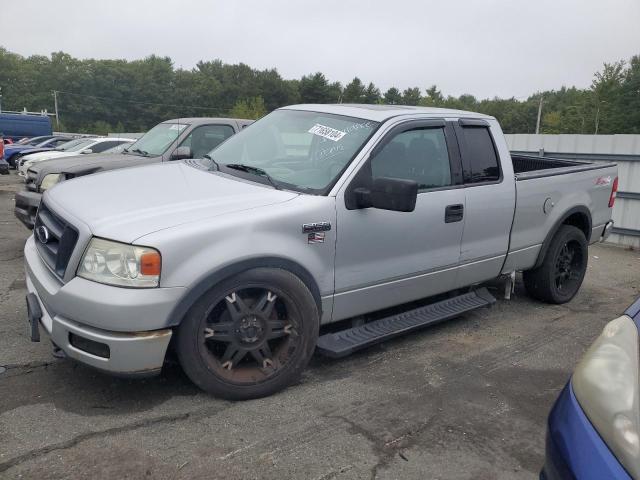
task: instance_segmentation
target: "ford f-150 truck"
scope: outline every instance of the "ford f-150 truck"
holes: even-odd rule
[[[611,215],[617,184],[617,167],[611,163],[594,163],[510,155],[498,122],[492,117],[464,111],[377,105],[299,105],[278,109],[228,140],[203,158],[103,173],[60,184],[46,191],[25,250],[28,316],[34,341],[39,339],[41,327],[67,356],[112,374],[151,374],[160,371],[170,344],[187,375],[204,390],[234,400],[268,395],[294,382],[315,350],[338,358],[376,342],[494,303],[495,299],[480,283],[524,271],[524,286],[533,297],[553,304],[571,301],[582,283],[588,260],[587,245],[605,238],[612,225]]]
[[[28,228],[32,229],[37,209],[44,191],[55,184],[65,180],[103,171],[190,158],[196,158],[205,154],[232,135],[253,122],[245,119],[217,118],[198,117],[168,120],[157,125],[120,154],[98,154],[71,156],[64,158],[54,158],[30,165],[25,171],[25,189],[16,193],[14,214]],[[108,136],[105,141],[112,140]]]

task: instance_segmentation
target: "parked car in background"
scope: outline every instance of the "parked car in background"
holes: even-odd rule
[[[26,169],[26,181],[25,190],[18,192],[15,197],[15,215],[27,228],[32,228],[38,206],[43,192],[52,186],[65,180],[103,171],[177,160],[202,157],[228,138],[253,122],[253,120],[204,117],[200,118],[187,118],[168,120],[157,125],[146,133],[134,143],[128,146],[119,154],[113,155],[109,154],[91,155],[87,157],[76,156],[35,163]]]
[[[36,137],[27,141],[24,143],[16,143],[11,145],[5,146],[5,149],[3,158],[8,162],[10,166],[15,166],[15,160],[19,158],[19,154],[25,155],[42,151],[46,151],[54,149],[73,139],[73,137],[67,136],[47,136],[43,137]]]
[[[21,166],[22,168],[24,164],[30,157],[30,155],[43,152],[54,151],[75,151],[75,149],[80,148],[80,145],[83,144],[83,140],[90,138],[97,138],[95,137],[83,137],[70,140],[64,143],[53,149],[46,149],[41,151],[27,152],[18,152],[14,158],[14,165],[16,169],[20,172]]]
[[[496,302],[486,288],[468,288],[498,277],[512,279],[521,270],[529,295],[555,305],[570,301],[579,290],[587,268],[589,244],[602,240],[610,232],[617,180],[616,164],[510,155],[499,124],[492,116],[454,110],[382,105],[299,105],[275,110],[199,159],[102,173],[62,183],[45,192],[35,220],[35,232],[24,245],[29,319],[37,341],[41,326],[70,358],[114,374],[147,375],[160,371],[171,339],[185,373],[202,389],[225,398],[244,399],[268,395],[286,387],[298,378],[315,350],[336,358],[384,340]],[[169,140],[142,143],[143,137],[132,149],[163,148]],[[329,332],[319,336],[319,325],[354,319]]]
[[[36,163],[55,158],[74,156],[79,154],[84,155],[95,153],[101,153],[110,148],[123,144],[131,144],[135,140],[128,138],[102,137],[96,138],[82,138],[72,147],[64,150],[55,149],[37,153],[33,153],[23,156],[19,169],[19,174],[25,177],[27,169]]]
[[[626,480],[640,478],[640,406],[639,359],[640,297],[622,316],[608,323],[578,364],[572,377],[559,396],[549,416],[546,446],[546,460],[540,476],[543,480],[575,479],[580,480]]]
[[[4,137],[13,139],[15,141],[19,140],[25,137],[31,137],[47,135],[52,135],[52,127],[50,118],[46,115],[28,114],[0,113],[0,131]]]

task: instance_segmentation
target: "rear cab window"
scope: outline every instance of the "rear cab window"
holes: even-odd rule
[[[455,127],[463,163],[463,172],[465,184],[499,183],[502,179],[502,174],[496,148],[490,130],[489,125],[482,121],[466,121]]]

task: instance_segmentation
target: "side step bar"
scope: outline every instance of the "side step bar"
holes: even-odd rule
[[[490,306],[497,301],[485,287],[478,290],[395,315],[370,322],[363,325],[319,336],[316,349],[322,354],[332,358],[339,358],[347,356],[355,351],[369,346],[413,331],[424,327],[456,317],[462,314],[483,307]]]

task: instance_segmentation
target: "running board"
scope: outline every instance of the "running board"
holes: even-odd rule
[[[418,329],[456,317],[462,314],[483,307],[490,306],[497,301],[484,287],[472,292],[441,301],[399,314],[373,321],[363,325],[320,336],[317,342],[317,350],[322,354],[332,358],[339,358],[347,356],[355,351],[369,346],[413,331]]]

